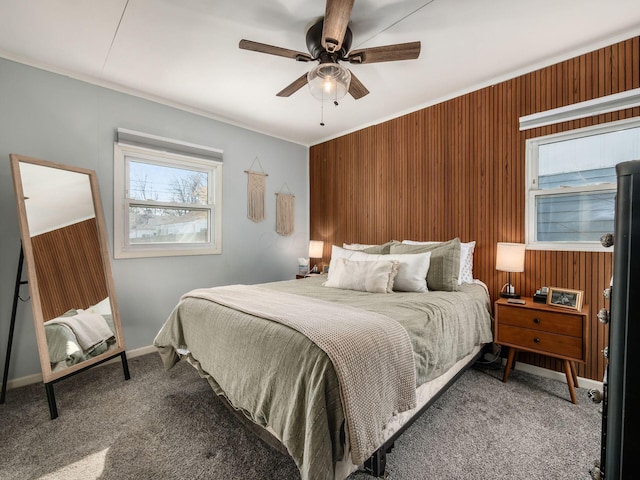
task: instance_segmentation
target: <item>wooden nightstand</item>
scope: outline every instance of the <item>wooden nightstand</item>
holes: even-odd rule
[[[577,403],[574,386],[578,387],[577,376],[575,362],[586,363],[587,357],[588,327],[588,306],[583,306],[581,311],[565,309],[532,302],[532,298],[522,298],[527,302],[523,305],[507,303],[507,299],[502,298],[495,302],[495,323],[494,327],[495,343],[509,347],[509,352],[502,382],[506,382],[513,366],[516,352],[521,350],[550,356],[563,360],[565,373],[572,403]]]

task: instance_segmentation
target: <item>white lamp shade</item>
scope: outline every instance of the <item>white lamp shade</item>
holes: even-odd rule
[[[516,243],[497,243],[496,270],[507,272],[524,272],[525,252],[525,245]]]
[[[309,243],[309,257],[312,258],[322,258],[323,256],[324,241],[319,241],[311,240]]]

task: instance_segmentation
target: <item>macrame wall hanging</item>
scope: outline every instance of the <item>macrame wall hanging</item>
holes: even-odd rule
[[[267,172],[266,174],[257,156],[252,163],[248,170],[245,170],[248,176],[247,193],[247,217],[254,222],[259,222],[265,219],[265,188]],[[252,169],[257,161],[260,171],[252,170]]]
[[[290,236],[294,230],[294,201],[295,197],[291,192],[286,182],[283,187],[276,195],[276,232],[282,236]],[[283,190],[286,186],[287,193]]]

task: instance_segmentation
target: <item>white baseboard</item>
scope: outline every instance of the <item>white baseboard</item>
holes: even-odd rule
[[[564,373],[555,371],[517,361],[515,369],[521,371],[556,380],[565,383],[567,378]],[[35,383],[42,382],[42,375],[38,373],[10,380],[7,383],[8,390]],[[157,351],[153,345],[147,346],[127,351],[127,358],[133,358]],[[581,388],[586,388],[588,389],[595,388],[602,391],[602,382],[581,377],[578,377],[578,381]],[[484,358],[487,360],[493,360],[493,354],[487,353]],[[120,358],[114,358],[103,364],[119,362]],[[506,359],[502,359],[502,365],[506,365]]]
[[[515,370],[517,370],[556,380],[561,382],[566,383],[566,377],[564,373],[532,365],[522,362],[516,362]],[[602,391],[603,386],[602,382],[582,377],[578,377],[578,381],[580,388],[586,388],[588,389],[595,388]],[[491,360],[494,358],[494,354],[487,353],[484,358],[487,360]],[[506,359],[502,358],[502,365],[506,366]]]
[[[42,373],[38,373],[14,379],[12,379],[7,382],[7,390],[17,388],[31,384],[42,382]],[[147,346],[127,351],[126,350],[127,359],[133,358],[157,351],[153,345]],[[122,360],[118,357],[116,357],[95,367],[108,364],[119,362]]]
[[[42,374],[40,373],[30,375],[14,379],[7,380],[7,391],[12,389],[17,388],[31,384],[42,382]]]

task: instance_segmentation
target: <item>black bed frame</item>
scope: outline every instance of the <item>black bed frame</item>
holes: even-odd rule
[[[423,406],[396,432],[381,446],[377,449],[371,457],[365,461],[364,466],[365,472],[375,477],[381,477],[384,475],[386,466],[386,455],[392,451],[395,442],[401,434],[405,431],[432,405],[439,399],[441,395],[445,392],[478,360],[483,356],[487,348],[486,345],[453,377]]]
[[[396,432],[372,454],[370,458],[366,460],[363,466],[366,473],[375,477],[383,477],[385,471],[387,454],[391,452],[398,437],[405,431],[432,405],[439,399],[441,395],[445,392],[477,361],[481,358],[488,349],[488,343],[458,372],[423,406]],[[256,424],[250,420],[243,414],[230,405],[227,399],[223,396],[217,396],[234,416],[239,419],[241,423],[265,443],[282,453],[288,455],[287,449],[271,434],[262,427]]]

